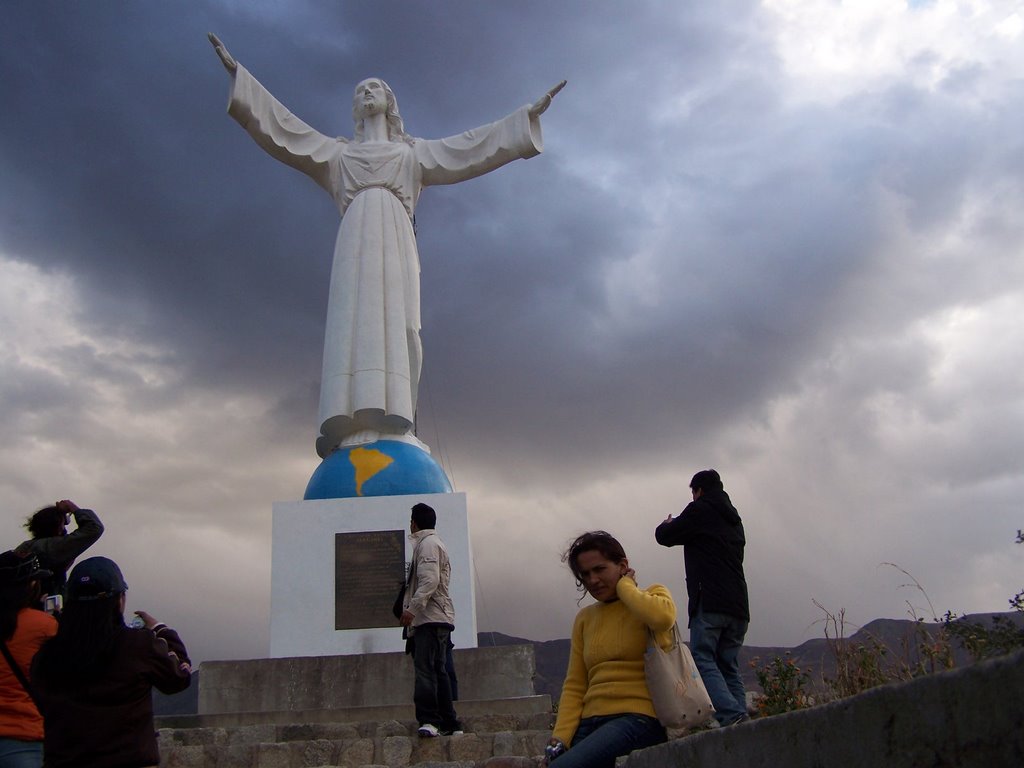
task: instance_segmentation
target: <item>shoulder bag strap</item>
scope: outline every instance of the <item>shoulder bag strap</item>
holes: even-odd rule
[[[12,655],[4,640],[0,640],[0,650],[5,658],[15,676],[38,709],[39,703],[31,686],[28,680]]]

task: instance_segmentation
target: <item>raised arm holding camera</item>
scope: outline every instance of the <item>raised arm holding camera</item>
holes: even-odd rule
[[[39,558],[40,566],[53,574],[40,582],[42,595],[63,595],[67,572],[75,560],[98,540],[104,531],[104,526],[94,511],[80,508],[72,501],[64,499],[49,507],[44,507],[29,517],[24,525],[32,534],[32,538],[20,544],[16,550],[21,555],[32,554]],[[69,533],[67,528],[73,517],[77,528]]]

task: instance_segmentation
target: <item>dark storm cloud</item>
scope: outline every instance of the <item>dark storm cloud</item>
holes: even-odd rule
[[[8,254],[43,265],[72,268],[96,298],[92,321],[131,334],[137,327],[136,301],[150,308],[146,333],[191,350],[183,365],[207,381],[216,373],[227,387],[243,386],[259,371],[272,371],[282,362],[300,364],[291,353],[308,336],[317,334],[322,321],[307,292],[320,260],[303,257],[323,250],[311,218],[330,212],[330,206],[296,202],[302,195],[272,194],[295,181],[287,178],[261,182],[239,177],[238,166],[224,161],[229,147],[237,151],[240,137],[225,132],[226,77],[211,54],[201,20],[164,9],[116,4],[55,4],[43,7],[17,6],[23,18],[5,26],[7,36],[41,41],[37,51],[5,41],[3,67],[15,71],[29,58],[33,64],[30,78],[5,77],[5,101],[20,120],[5,122],[4,161],[17,183],[5,184],[4,249]],[[275,352],[277,363],[232,353],[258,342]],[[293,231],[283,232],[283,222],[295,222]]]

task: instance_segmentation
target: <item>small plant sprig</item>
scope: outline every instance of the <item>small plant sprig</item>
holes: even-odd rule
[[[806,689],[810,681],[810,670],[800,668],[786,651],[785,658],[776,656],[763,667],[759,666],[760,658],[755,658],[750,662],[763,693],[757,701],[758,713],[762,716],[774,715],[809,707],[813,703]]]
[[[909,607],[907,613],[914,621],[913,629],[902,641],[903,657],[899,674],[893,679],[911,679],[940,671],[951,669],[955,666],[951,637],[944,627],[929,629],[924,616],[920,615],[919,609],[908,599],[905,604]],[[941,621],[936,615],[934,606],[923,586],[907,571],[894,563],[887,562],[880,564],[896,569],[911,581],[900,585],[899,588],[911,588],[919,592],[927,603],[930,620],[935,625]]]
[[[825,614],[823,620],[825,638],[835,661],[836,668],[835,677],[822,679],[834,699],[843,698],[898,679],[904,679],[894,671],[892,663],[887,660],[888,650],[884,644],[871,636],[864,642],[853,643],[846,635],[845,608],[833,614],[815,599],[811,601]]]

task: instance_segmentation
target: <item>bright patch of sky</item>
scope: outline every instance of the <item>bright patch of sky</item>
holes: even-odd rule
[[[934,89],[959,72],[977,67],[1024,71],[1024,20],[1021,3],[948,0],[903,5],[889,0],[765,0],[764,6],[776,24],[777,48],[785,69],[794,80],[791,98],[798,101],[835,101],[861,90],[884,86],[897,78],[922,89]]]

